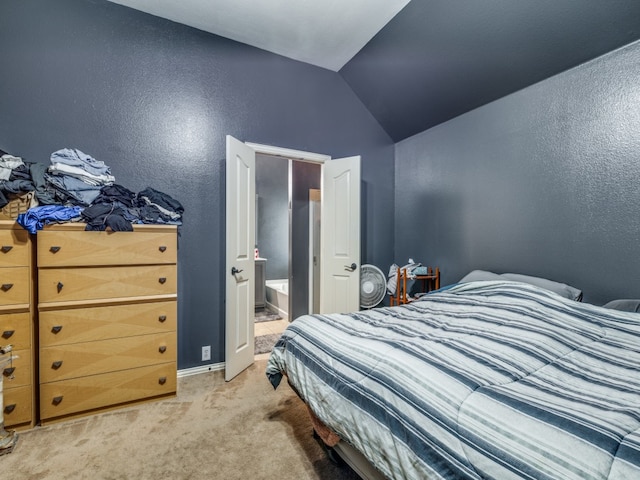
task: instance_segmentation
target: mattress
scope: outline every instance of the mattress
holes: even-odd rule
[[[301,316],[288,326],[269,357],[266,373],[275,388],[284,377],[325,425],[366,457],[384,476],[394,479],[640,479],[640,314],[610,310],[569,300],[535,286],[507,281],[487,281],[462,284],[431,293],[411,304],[344,314]]]

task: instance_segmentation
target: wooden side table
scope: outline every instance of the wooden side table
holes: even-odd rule
[[[399,268],[397,274],[396,293],[390,297],[390,306],[400,305],[408,303],[416,299],[409,296],[407,289],[407,280],[411,279],[422,282],[422,288],[421,292],[426,293],[440,288],[440,272],[439,267],[427,267],[427,274],[413,275],[408,273],[406,268]]]

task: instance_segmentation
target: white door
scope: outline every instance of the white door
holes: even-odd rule
[[[254,359],[255,273],[254,255],[255,241],[255,150],[231,136],[227,136],[226,153],[226,267],[225,274],[226,295],[225,380],[229,381],[253,363]]]
[[[320,313],[350,312],[359,310],[360,248],[360,156],[328,161],[323,164],[322,181],[321,240],[321,268]]]

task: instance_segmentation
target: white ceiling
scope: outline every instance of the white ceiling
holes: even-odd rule
[[[410,0],[109,0],[113,2],[250,45],[297,60],[336,71],[340,70],[359,50],[407,4]]]

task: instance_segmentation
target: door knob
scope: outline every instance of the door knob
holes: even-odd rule
[[[351,271],[355,271],[357,267],[356,263],[352,263],[351,265],[345,265],[345,270]]]
[[[234,265],[231,270],[231,274],[234,275],[241,273],[244,270],[242,269],[238,270]]]

